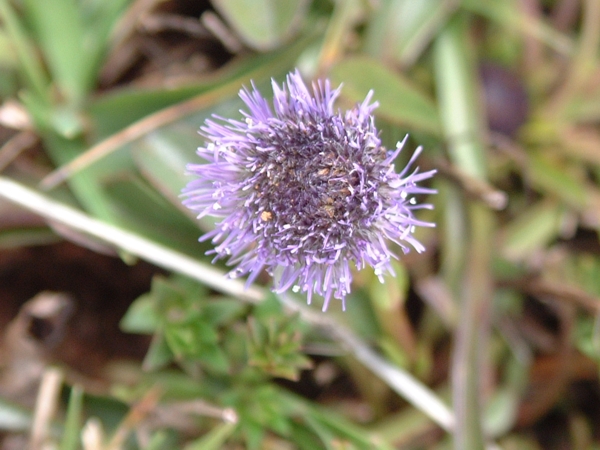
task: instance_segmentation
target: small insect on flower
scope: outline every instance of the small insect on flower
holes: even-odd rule
[[[394,241],[406,254],[412,246],[419,253],[425,248],[413,235],[416,226],[431,227],[435,224],[416,219],[413,211],[433,206],[417,203],[413,195],[436,193],[431,189],[417,185],[435,174],[434,170],[423,173],[410,169],[422,148],[416,150],[405,168],[399,173],[395,172],[394,161],[404,146],[406,138],[390,151],[383,147],[372,114],[377,105],[370,92],[362,103],[345,112],[333,110],[341,87],[332,91],[329,81],[316,81],[308,90],[299,73],[290,73],[282,87],[272,80],[273,102],[268,102],[252,83],[252,89],[241,89],[240,96],[247,107],[240,120],[217,117],[207,120],[200,130],[207,143],[196,152],[206,163],[187,165],[187,171],[196,178],[183,189],[184,205],[198,214],[198,218],[209,215],[218,218],[215,229],[202,236],[201,240],[213,239],[215,259],[228,258],[227,264],[235,267],[228,276],[236,277],[248,274],[247,286],[264,270],[275,276],[274,291],[281,294],[289,289],[295,292],[306,292],[309,304],[314,293],[324,297],[323,311],[327,308],[332,297],[344,301],[351,288],[351,264],[360,269],[371,265],[381,282],[386,272],[393,274],[389,260],[396,257],[387,244]]]

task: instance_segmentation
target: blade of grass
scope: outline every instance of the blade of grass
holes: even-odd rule
[[[38,38],[53,78],[59,87],[62,93],[70,104],[75,104],[82,101],[87,90],[85,72],[88,61],[88,53],[81,47],[85,44],[84,35],[84,28],[79,16],[80,4],[73,0],[49,0],[42,2],[34,0],[24,1],[25,13],[34,26]]]
[[[485,445],[483,430],[482,375],[485,371],[484,367],[485,361],[484,354],[488,340],[490,304],[492,287],[489,271],[493,224],[492,216],[489,210],[480,204],[471,204],[468,209],[471,234],[471,241],[469,245],[462,289],[462,296],[459,312],[460,320],[456,330],[452,366],[453,403],[457,421],[454,444],[454,449],[482,449]]]
[[[421,20],[411,32],[407,34],[406,38],[398,50],[399,58],[399,62],[404,66],[409,66],[413,64],[431,41],[437,32],[448,19],[448,18],[459,6],[460,2],[456,0],[442,0],[428,3],[428,14],[424,15]]]
[[[173,106],[164,109],[143,118],[95,145],[87,151],[51,173],[42,180],[40,184],[44,189],[52,189],[74,174],[89,166],[127,144],[162,126],[182,118],[202,108],[210,105],[239,89],[239,82],[235,82],[235,86],[231,83]]]
[[[587,96],[589,90],[585,90],[585,85],[597,70],[598,52],[598,48],[600,41],[600,2],[597,0],[586,0],[581,2],[583,6],[581,30],[578,34],[580,37],[579,42],[569,63],[569,74],[565,81],[555,94],[551,96],[546,114],[552,115],[556,114],[560,121],[565,115],[565,111],[573,100],[580,95]]]
[[[42,66],[36,57],[36,53],[33,49],[25,32],[21,26],[15,12],[9,4],[8,0],[0,0],[0,17],[5,28],[11,38],[12,44],[21,63],[24,76],[28,82],[31,90],[41,99],[48,104],[50,103],[50,96],[48,88],[49,82]]]
[[[456,425],[454,437],[454,449],[485,449],[482,420],[481,375],[484,361],[483,356],[489,329],[489,300],[491,296],[491,282],[489,265],[491,256],[493,219],[489,210],[480,204],[472,203],[461,209],[467,214],[466,228],[468,239],[464,241],[462,250],[466,263],[461,269],[457,279],[460,284],[455,286],[455,297],[461,299],[459,307],[460,320],[455,331],[454,353],[452,363],[452,391]],[[486,180],[485,152],[482,143],[482,128],[477,89],[478,84],[472,49],[468,37],[468,22],[465,16],[456,16],[439,35],[434,50],[436,77],[442,120],[451,158],[458,168],[477,179]]]
[[[433,101],[404,76],[391,70],[376,60],[370,58],[358,56],[344,59],[334,66],[330,73],[331,82],[335,84],[343,83],[342,94],[353,102],[362,102],[369,91],[374,90],[374,99],[380,103],[376,113],[392,123],[401,126],[406,126],[437,135],[440,130],[438,112]]]
[[[381,436],[376,433],[365,431],[362,427],[357,427],[354,423],[350,423],[331,412],[320,408],[310,408],[305,415],[307,421],[311,419],[313,427],[318,423],[323,430],[323,424],[331,430],[334,436],[342,436],[355,444],[360,448],[376,448],[379,450],[392,450],[391,445]]]
[[[79,440],[81,429],[81,417],[83,406],[83,391],[81,387],[77,386],[73,386],[71,390],[63,434],[59,448],[59,450],[75,450],[78,448],[80,440]]]
[[[502,235],[501,247],[502,254],[506,257],[512,260],[523,260],[540,251],[549,243],[557,239],[560,233],[561,225],[565,217],[565,210],[564,205],[559,204],[551,198],[546,200],[530,205],[526,211],[522,213],[511,222],[505,226]]]
[[[116,217],[108,199],[101,185],[100,180],[101,172],[90,171],[79,173],[69,179],[69,185],[74,195],[83,207],[104,220],[111,221],[116,220]],[[75,158],[82,152],[85,147],[84,139],[69,139],[52,132],[44,133],[43,140],[46,144],[46,148],[50,156],[57,165],[63,164]]]
[[[297,29],[303,25],[308,7],[309,2],[305,0],[257,0],[250,2],[243,0],[213,0],[213,5],[228,22],[231,27],[236,30],[240,37],[250,46],[260,51],[265,51],[274,49],[293,36]]]
[[[355,24],[361,13],[362,5],[357,0],[347,0],[334,2],[334,10],[331,16],[326,30],[317,65],[319,73],[327,73],[332,64],[340,58],[344,50],[344,43],[347,39],[348,33],[354,29]]]
[[[223,445],[229,437],[233,434],[237,427],[237,423],[226,422],[216,426],[201,438],[185,446],[183,450],[217,450],[223,448]]]
[[[545,22],[528,16],[521,13],[518,7],[519,2],[513,1],[477,0],[463,0],[461,3],[462,7],[473,12],[481,15],[492,21],[500,24],[508,28],[508,32],[516,31],[525,35],[531,36],[542,42],[555,51],[564,55],[569,55],[573,52],[574,44],[571,38],[559,32],[554,28]]]
[[[169,442],[169,438],[168,433],[164,430],[160,430],[155,432],[144,449],[145,450],[162,450],[166,449]]]
[[[409,0],[383,0],[374,10],[366,31],[365,40],[365,51],[372,56],[380,60],[399,63],[401,67],[410,67],[415,63],[434,38],[439,30],[460,5],[458,0],[424,0],[417,2]]]
[[[154,386],[147,391],[140,400],[133,405],[127,414],[121,421],[115,430],[110,440],[104,450],[123,450],[125,442],[127,438],[135,429],[139,428],[141,423],[151,412],[155,410],[162,393],[160,387]]]
[[[466,38],[466,20],[462,17],[456,17],[438,36],[435,47],[435,72],[440,114],[445,136],[448,142],[448,149],[453,163],[464,172],[476,178],[485,179],[486,172],[483,149],[480,143],[482,126],[481,119],[481,112],[474,108],[478,101],[478,93],[474,87],[477,83],[472,61],[467,60],[472,53]]]

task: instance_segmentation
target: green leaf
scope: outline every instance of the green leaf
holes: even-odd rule
[[[248,85],[251,80],[267,80],[271,77],[277,77],[289,71],[295,64],[300,54],[315,40],[315,36],[308,34],[280,49],[271,52],[235,59],[223,67],[207,75],[198,76],[198,80],[193,83],[165,88],[151,88],[129,87],[114,90],[100,96],[89,99],[87,112],[92,116],[98,138],[104,138],[145,117],[160,110],[195,97],[199,97],[197,111],[209,109],[221,104],[225,98],[235,98],[242,85]],[[199,123],[193,128],[198,129]],[[207,116],[213,111],[208,111]]]
[[[298,380],[300,370],[312,367],[312,361],[302,353],[302,343],[301,324],[297,316],[286,317],[281,315],[268,317],[261,317],[256,315],[248,318],[248,333],[250,338],[248,342],[248,365],[256,367],[273,376],[285,378],[292,380]]]
[[[154,335],[149,348],[142,364],[143,369],[147,371],[153,371],[161,368],[172,362],[174,358],[174,356],[161,330]]]
[[[230,363],[227,355],[221,348],[219,343],[215,343],[214,345],[205,344],[202,349],[202,353],[199,359],[203,364],[207,368],[218,374],[227,374],[230,369]]]
[[[291,38],[304,22],[308,4],[308,0],[213,0],[213,4],[240,36],[245,43],[257,50],[264,51],[278,47]]]
[[[174,204],[182,207],[180,195],[182,189],[190,179],[186,174],[186,165],[193,160],[195,149],[203,143],[197,131],[198,126],[193,126],[181,123],[177,123],[148,135],[131,145],[133,158],[144,176],[157,190]]]
[[[199,346],[195,339],[193,331],[188,327],[182,328],[184,327],[178,326],[166,326],[164,332],[165,340],[176,358],[180,360],[198,355]]]
[[[35,0],[25,0],[26,12],[33,25],[54,81],[58,86],[67,104],[74,106],[81,105],[96,79],[100,61],[109,43],[109,32],[120,15],[126,0],[117,0],[109,2],[99,2],[95,1],[81,2],[74,0],[47,0],[43,2]]]
[[[562,199],[568,204],[582,211],[588,204],[589,200],[583,183],[569,173],[565,168],[564,161],[558,160],[553,160],[549,157],[540,154],[531,156],[529,166],[529,173],[532,184],[541,191],[547,193],[551,193],[557,197]]]
[[[54,130],[60,135],[68,139],[74,138],[82,134],[84,130],[84,120],[75,108],[71,107],[61,107],[59,106],[52,111],[50,117],[50,123]]]
[[[36,102],[48,105],[50,97],[49,92],[49,81],[41,63],[35,56],[36,53],[28,38],[27,34],[8,0],[0,0],[0,17],[3,27],[6,31],[15,53],[20,61],[23,74],[30,90],[30,95],[36,98]]]
[[[111,223],[115,222],[114,212],[111,203],[107,197],[99,178],[106,173],[111,166],[108,165],[103,167],[94,167],[76,174],[69,179],[68,183],[74,195],[86,210],[99,218]],[[62,165],[81,153],[86,147],[85,142],[81,139],[67,139],[63,136],[50,132],[43,135],[46,147],[50,156],[56,165]]]
[[[324,408],[309,407],[305,415],[305,418],[314,430],[318,431],[325,443],[330,442],[333,440],[338,441],[342,439],[348,442],[348,445],[355,445],[359,448],[376,448],[382,450],[391,450],[394,448],[381,437],[377,437],[366,431],[360,427],[337,414]],[[348,448],[356,448],[352,446]]]
[[[237,423],[222,423],[211,429],[207,434],[200,438],[185,446],[183,450],[217,450],[223,448],[224,444],[227,440],[235,431],[237,427]]]
[[[553,201],[544,201],[532,206],[531,206],[506,227],[502,234],[503,236],[502,242],[500,247],[501,251],[507,258],[517,260],[524,258],[530,255],[535,251],[543,248],[558,236],[562,220],[564,216],[564,207]]]
[[[17,54],[14,48],[7,30],[3,29],[0,29],[0,66],[4,68],[4,69],[9,67],[14,68],[18,68],[18,63]],[[3,71],[3,77],[5,74]]]
[[[436,134],[440,134],[440,125],[435,104],[411,82],[402,75],[392,71],[378,61],[364,57],[353,57],[342,60],[332,68],[329,75],[333,85],[343,83],[343,96],[353,102],[362,102],[370,90],[374,91],[373,99],[380,103],[376,113],[394,124]]]
[[[0,230],[0,249],[6,249],[32,246],[45,245],[55,243],[61,240],[57,234],[46,227],[23,227],[11,229],[4,229]]]
[[[450,157],[459,168],[472,176],[481,179],[486,179],[486,157],[483,143],[484,129],[479,92],[474,49],[469,44],[467,22],[465,16],[458,16],[448,23],[442,32],[438,34],[434,49],[436,82],[436,88],[439,99],[439,108],[445,136],[448,142]]]
[[[161,429],[153,433],[147,444],[144,448],[144,450],[166,450],[171,449],[175,447],[177,442],[176,437],[174,430],[170,430],[166,431]]]
[[[114,216],[122,226],[163,244],[169,247],[198,257],[207,249],[207,245],[190,245],[191,243],[196,244],[200,233],[199,229],[192,219],[184,214],[183,207],[178,208],[166,198],[156,191],[142,178],[133,172],[124,172],[105,182],[104,186],[107,198],[111,202]],[[173,197],[173,202],[181,203]]]
[[[574,335],[575,345],[579,350],[593,361],[600,365],[600,317],[596,316],[595,318],[588,317],[579,321],[575,330]]]
[[[71,103],[81,102],[88,89],[86,72],[88,61],[86,54],[84,35],[84,27],[79,14],[80,4],[74,0],[49,0],[42,2],[34,0],[25,1],[27,15],[32,19],[39,42],[43,50],[53,78],[59,86],[63,95],[69,99]]]
[[[194,320],[191,317],[189,322],[171,321],[165,326],[165,338],[176,357],[181,358],[201,359],[206,351],[211,351],[211,347],[217,342],[217,332],[207,323]],[[182,310],[181,314],[186,314]]]
[[[532,36],[539,40],[558,52],[566,55],[570,54],[573,48],[573,42],[566,36],[534,15],[525,12],[518,2],[514,0],[505,1],[487,0],[462,0],[461,6],[470,11],[481,15],[492,21],[500,24],[507,28],[505,32],[511,33],[516,31],[520,33],[524,36]]]
[[[216,300],[206,304],[203,309],[203,314],[210,323],[222,325],[231,322],[232,320],[241,316],[248,307],[238,300],[224,298],[222,299]]]
[[[144,294],[134,301],[125,314],[120,323],[120,328],[124,331],[130,333],[137,333],[150,334],[156,331],[162,320],[157,309],[155,300],[151,294]]]
[[[81,426],[83,403],[83,391],[81,387],[77,386],[73,386],[71,390],[63,434],[60,445],[59,450],[76,450],[79,445],[79,439],[81,431]]]
[[[367,28],[365,39],[366,50],[372,56],[385,61],[393,61],[403,66],[411,65],[432,40],[436,32],[456,7],[452,2],[435,0],[382,0],[375,10]]]

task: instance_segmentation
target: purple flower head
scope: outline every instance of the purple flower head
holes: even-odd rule
[[[435,171],[420,173],[409,169],[421,150],[417,149],[406,167],[399,173],[395,172],[393,161],[403,148],[406,138],[390,151],[382,146],[372,114],[378,103],[371,103],[372,91],[361,104],[346,112],[335,111],[333,105],[341,89],[332,90],[329,81],[317,81],[309,91],[298,71],[289,74],[281,87],[272,81],[274,96],[272,106],[254,86],[239,92],[248,109],[241,120],[218,118],[206,121],[200,132],[208,141],[196,153],[208,163],[187,165],[188,172],[196,177],[183,191],[184,205],[198,213],[198,218],[208,215],[220,218],[214,230],[204,235],[200,240],[213,239],[215,259],[228,258],[228,265],[235,266],[228,276],[236,277],[248,274],[248,285],[264,270],[275,276],[274,292],[281,293],[287,290],[306,292],[309,304],[314,292],[324,297],[324,311],[333,297],[344,301],[352,283],[351,262],[359,270],[370,264],[381,281],[385,272],[393,273],[390,262],[395,256],[388,246],[388,241],[396,242],[406,254],[411,246],[420,253],[425,248],[413,235],[416,226],[433,227],[432,223],[416,220],[414,210],[432,206],[417,203],[413,195],[436,192],[417,184],[433,175]]]

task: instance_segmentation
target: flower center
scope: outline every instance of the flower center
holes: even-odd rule
[[[284,129],[274,129],[266,136],[259,136],[260,148],[266,150],[258,152],[256,170],[250,180],[254,190],[254,200],[250,206],[259,219],[259,228],[271,250],[301,254],[309,253],[319,259],[330,259],[339,257],[339,250],[353,233],[371,223],[373,215],[381,201],[377,192],[379,188],[382,156],[370,148],[364,149],[364,143],[352,142],[352,136],[345,128],[341,118],[334,116],[324,123],[309,124],[283,123]]]

